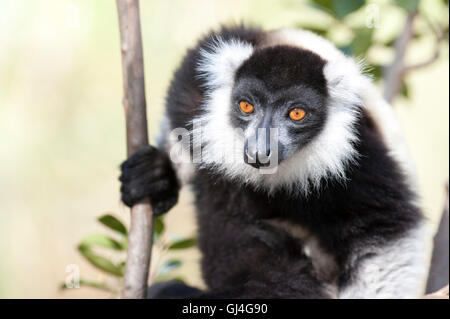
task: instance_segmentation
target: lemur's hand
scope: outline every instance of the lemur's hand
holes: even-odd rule
[[[157,216],[163,214],[172,208],[178,202],[179,184],[175,172],[168,157],[165,153],[150,145],[148,145],[134,154],[121,165],[121,175],[118,179],[122,182],[121,191],[121,198],[125,205],[130,206],[145,197],[150,197],[154,215]]]

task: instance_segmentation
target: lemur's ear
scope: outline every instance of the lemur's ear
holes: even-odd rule
[[[200,50],[201,58],[197,68],[198,76],[204,78],[207,86],[208,87],[216,88],[228,85],[232,85],[235,73],[237,69],[253,52],[253,46],[249,43],[233,39],[225,41],[220,37],[215,37]]]
[[[363,61],[357,62],[348,57],[343,56],[331,61],[327,62],[324,69],[324,74],[327,81],[329,93],[332,98],[338,104],[350,105],[355,104],[361,105],[362,103],[360,96],[370,84],[370,78],[365,75],[367,68]]]

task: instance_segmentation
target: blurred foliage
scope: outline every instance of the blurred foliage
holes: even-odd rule
[[[82,239],[78,246],[78,252],[93,266],[102,273],[119,279],[113,287],[105,281],[101,282],[83,278],[80,278],[79,283],[80,287],[89,287],[103,290],[117,295],[120,291],[121,283],[125,269],[125,258],[128,245],[128,234],[125,225],[117,218],[110,214],[105,214],[98,218],[98,221],[114,233],[114,236],[103,234],[92,234],[88,235]],[[165,229],[164,220],[160,217],[154,218],[154,245],[153,249],[158,249],[160,255],[169,250],[182,250],[190,248],[196,245],[196,238],[178,238],[174,240],[167,240],[164,235]],[[173,280],[184,281],[183,279],[172,275],[173,271],[183,265],[180,259],[170,259],[159,265],[157,265],[157,269],[149,275],[154,281]],[[121,260],[117,261],[114,257],[114,252],[119,253]],[[68,289],[69,287],[65,283],[61,285],[61,289]],[[97,250],[100,248],[106,252],[102,255]]]
[[[374,4],[373,1],[361,0],[344,1],[334,0],[309,0],[307,3],[313,8],[327,15],[328,20],[332,23],[322,23],[314,25],[299,22],[297,26],[314,32],[329,39],[347,55],[354,56],[364,61],[365,65],[365,71],[377,82],[381,80],[389,64],[377,61],[373,61],[368,53],[374,47],[381,48],[393,52],[395,49],[395,41],[402,31],[402,29],[397,30],[390,39],[384,40],[377,39],[375,35],[380,19],[380,12],[383,10],[400,10],[405,19],[408,14],[412,12],[417,12],[428,24],[428,31],[424,33],[414,29],[413,40],[418,41],[423,37],[427,36],[432,33],[437,29],[444,34],[444,38],[448,40],[448,18],[443,25],[432,24],[424,11],[420,8],[421,0],[393,0]],[[333,36],[333,31],[337,29],[350,35],[344,43],[336,40]],[[400,94],[407,98],[409,90],[407,82],[403,81]],[[448,0],[440,0],[447,10],[443,11],[448,17]],[[354,19],[354,16],[364,14],[364,19]]]

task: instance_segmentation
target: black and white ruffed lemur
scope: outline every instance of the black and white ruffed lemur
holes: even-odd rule
[[[395,114],[362,70],[361,64],[344,55],[328,41],[308,31],[285,29],[268,32],[255,28],[239,26],[212,32],[199,41],[196,47],[188,51],[174,76],[167,94],[166,117],[159,147],[147,146],[121,165],[122,199],[127,206],[149,195],[156,214],[163,214],[176,204],[181,184],[192,184],[199,227],[199,247],[202,253],[202,273],[208,289],[198,296],[208,298],[412,298],[421,295],[426,273],[426,225],[418,203],[414,170]],[[194,161],[193,137],[188,144],[187,158],[173,155],[177,138],[171,138],[171,131],[177,128],[188,131],[191,137],[201,132],[200,161]],[[277,129],[277,152],[270,152],[273,142],[269,137],[250,144],[250,139],[260,130]],[[277,164],[275,172],[266,174],[262,170],[273,156]]]

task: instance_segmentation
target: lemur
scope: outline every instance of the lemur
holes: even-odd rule
[[[199,293],[200,298],[411,298],[421,295],[426,271],[426,225],[420,208],[414,169],[398,122],[394,112],[365,74],[362,64],[345,55],[326,39],[307,31],[295,29],[282,29],[267,32],[253,27],[224,27],[203,37],[194,48],[189,50],[174,75],[167,93],[165,118],[160,142],[157,148],[150,145],[136,153],[121,165],[122,201],[128,206],[149,195],[156,216],[163,214],[176,204],[180,187],[187,184],[192,186],[197,214],[199,246],[202,254],[202,273],[208,290]],[[179,137],[172,133],[176,128],[188,133],[188,143],[179,148]]]

